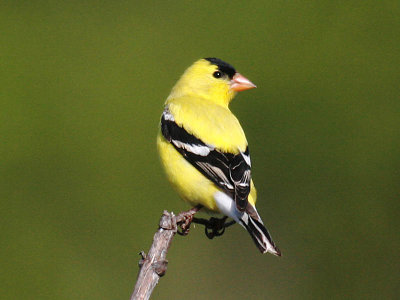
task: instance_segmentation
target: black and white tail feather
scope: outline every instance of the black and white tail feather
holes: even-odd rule
[[[265,227],[260,217],[256,211],[256,217],[251,216],[249,213],[245,212],[239,220],[241,225],[246,228],[246,229],[251,236],[256,245],[263,254],[268,252],[281,257],[281,252],[276,246],[271,237],[268,231]]]
[[[269,252],[280,257],[281,254],[278,248],[276,247],[255,208],[248,201],[248,196],[250,192],[251,178],[251,164],[248,146],[245,151],[237,154],[225,153],[206,143],[189,133],[181,126],[176,123],[174,117],[166,107],[162,115],[161,122],[161,132],[165,139],[172,144],[179,153],[200,172],[222,190],[215,195],[215,200],[222,213],[232,218],[246,229],[261,252],[264,253]]]

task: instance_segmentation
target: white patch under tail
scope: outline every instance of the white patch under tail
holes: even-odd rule
[[[257,219],[252,217],[246,212],[239,212],[236,207],[235,201],[229,196],[225,193],[219,191],[214,194],[214,198],[219,209],[221,213],[231,218],[244,227],[248,231],[256,245],[263,254],[268,252],[281,257],[281,252],[276,246],[271,237],[268,231],[263,224],[255,208],[254,209]]]
[[[231,218],[243,226],[244,226],[240,220],[242,217],[244,213],[238,211],[234,200],[224,192],[219,191],[214,194],[214,198],[219,209],[222,214]]]

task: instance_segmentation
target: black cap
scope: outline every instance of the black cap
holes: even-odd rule
[[[217,58],[210,57],[204,59],[210,62],[210,63],[215,65],[218,66],[218,70],[223,73],[227,74],[230,79],[232,79],[236,72],[235,68],[229,64]]]

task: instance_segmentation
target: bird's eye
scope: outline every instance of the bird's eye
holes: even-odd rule
[[[219,71],[215,71],[213,74],[214,77],[217,78],[221,78],[222,77],[222,73]]]

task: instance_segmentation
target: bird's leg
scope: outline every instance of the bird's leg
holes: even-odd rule
[[[206,236],[210,239],[212,239],[216,236],[221,236],[225,231],[225,222],[227,218],[228,217],[224,217],[220,219],[211,217],[209,221],[209,226],[206,226],[205,228],[205,232]],[[209,230],[210,228],[210,232]]]
[[[228,217],[224,217],[219,219],[220,218],[215,218],[213,217],[208,220],[205,219],[193,218],[193,222],[199,224],[201,224],[205,226],[205,232],[206,236],[210,239],[212,239],[216,236],[220,236],[225,232],[225,228],[226,228],[236,223],[234,222],[236,221],[230,221],[232,222],[225,223]]]
[[[183,235],[183,236],[188,234],[190,229],[190,226],[194,218],[194,216],[202,207],[202,205],[198,205],[187,211],[183,212],[181,212],[177,217],[177,222],[180,226],[182,231],[177,231],[178,234]]]

